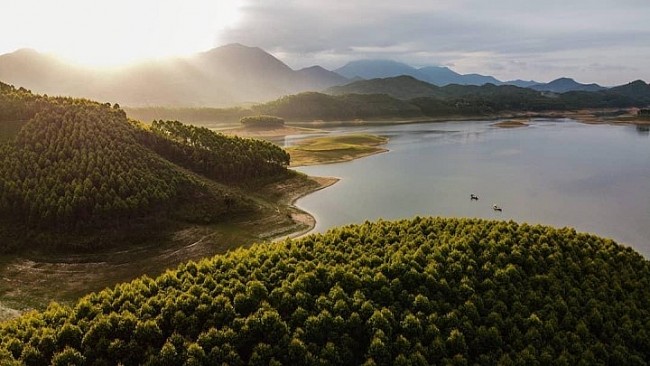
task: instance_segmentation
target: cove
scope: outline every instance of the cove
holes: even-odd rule
[[[331,133],[361,132],[389,137],[388,152],[345,163],[303,167],[295,169],[312,176],[333,176],[341,179],[337,184],[302,198],[295,203],[298,207],[314,215],[317,222],[314,232],[323,232],[332,227],[371,220],[409,218],[415,216],[472,217],[507,220],[560,227],[567,226],[614,240],[635,249],[649,259],[650,254],[650,137],[647,130],[633,126],[589,125],[566,119],[536,119],[527,127],[506,129],[492,126],[493,122],[473,121],[344,127],[332,128]],[[285,144],[290,145],[299,137],[287,137]],[[502,212],[492,211],[493,203],[503,208]],[[470,201],[470,194],[478,195],[479,201]]]

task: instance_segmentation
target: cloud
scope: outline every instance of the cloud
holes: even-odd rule
[[[350,60],[362,58],[388,58],[421,66],[427,65],[454,64],[462,72],[494,72],[502,78],[550,78],[563,75],[562,69],[579,72],[581,77],[605,83],[625,82],[632,69],[641,77],[650,79],[650,72],[642,62],[650,57],[650,25],[646,15],[650,13],[650,2],[637,0],[620,0],[616,2],[601,0],[549,0],[542,2],[504,0],[384,1],[353,0],[345,2],[335,2],[320,0],[302,1],[286,0],[249,1],[240,9],[242,17],[239,23],[223,32],[219,39],[221,43],[236,42],[262,47],[278,56],[295,68],[317,63],[330,68],[335,68]],[[602,57],[609,59],[600,63],[623,73],[618,77],[614,73],[600,74],[590,65]],[[512,64],[513,59],[523,64]],[[514,74],[524,71],[529,74]],[[608,57],[613,53],[617,58]]]

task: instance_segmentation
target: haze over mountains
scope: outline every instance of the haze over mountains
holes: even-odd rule
[[[317,66],[295,71],[276,58],[259,48],[230,44],[185,58],[176,58],[143,63],[121,69],[95,70],[69,65],[53,57],[30,50],[21,50],[0,56],[0,80],[41,93],[76,96],[109,101],[133,106],[156,105],[187,106],[223,106],[271,100],[284,95],[309,90],[318,90],[348,82],[346,78]]]
[[[568,78],[561,78],[548,83],[521,80],[501,81],[491,76],[476,74],[461,74],[442,66],[430,66],[419,68],[395,61],[385,60],[363,60],[353,61],[331,72],[317,65],[295,71],[272,55],[257,47],[250,47],[239,44],[230,44],[184,58],[173,58],[146,62],[118,69],[91,69],[68,64],[56,58],[33,50],[25,49],[0,56],[0,80],[41,93],[82,97],[118,103],[130,106],[181,106],[198,107],[203,106],[220,107],[263,102],[305,91],[321,91],[364,79],[388,78],[406,75],[425,83],[408,83],[419,90],[409,90],[407,95],[430,95],[430,86],[461,85],[509,85],[559,93],[570,91],[596,91],[607,89],[596,84],[582,84]],[[333,88],[335,94],[341,90]]]

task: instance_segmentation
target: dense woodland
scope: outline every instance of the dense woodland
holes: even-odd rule
[[[383,221],[339,228],[324,234],[243,249],[197,262],[189,262],[154,279],[145,277],[85,297],[72,307],[51,304],[46,311],[30,313],[0,326],[0,355],[8,366],[11,360],[28,365],[54,364],[193,365],[426,365],[430,364],[533,365],[645,365],[650,358],[650,263],[632,250],[608,240],[566,229],[473,219],[417,218],[394,222]]]
[[[264,114],[279,116],[289,121],[307,122],[312,121],[336,121],[427,118],[478,116],[492,117],[501,113],[561,111],[568,111],[589,108],[621,108],[650,106],[650,85],[639,81],[597,92],[576,91],[561,93],[544,92],[508,85],[497,86],[492,84],[477,86],[455,84],[439,87],[405,76],[391,78],[366,80],[328,89],[329,94],[310,92],[287,96],[274,101],[253,106],[248,109],[213,109],[209,108],[185,109],[147,108],[129,110],[133,115],[141,117],[168,118],[181,114],[186,121],[201,122],[235,122],[242,117]]]
[[[423,116],[418,107],[404,101],[398,100],[387,95],[378,94],[372,95],[351,94],[339,96],[335,96],[312,92],[306,92],[298,94],[287,96],[268,103],[251,107],[253,112],[278,116],[293,121],[301,121],[322,120],[326,121],[339,120],[372,119],[382,118],[388,116],[392,118],[409,118]]]
[[[207,128],[186,125],[177,121],[160,121],[152,121],[150,133],[142,132],[141,142],[169,160],[203,175],[222,182],[241,183],[249,182],[253,179],[280,175],[286,173],[286,168],[289,164],[290,156],[284,150],[269,142],[262,140],[247,139],[215,133]]]
[[[103,104],[81,99],[57,98],[35,95],[26,90],[0,83],[0,125],[20,122],[15,134],[0,145],[0,234],[6,238],[6,230],[16,227],[31,235],[41,229],[68,233],[106,225],[119,226],[138,218],[175,212],[185,212],[178,205],[196,202],[206,210],[189,214],[182,219],[211,221],[224,218],[229,213],[243,208],[244,203],[225,190],[206,184],[199,176],[188,173],[186,169],[221,182],[250,183],[255,179],[285,175],[289,157],[283,150],[267,142],[227,137],[202,128],[187,126],[177,122],[156,122],[149,130],[127,119],[125,112],[117,105]],[[13,245],[2,239],[0,252]]]
[[[265,115],[257,115],[255,116],[250,116],[244,117],[240,119],[240,123],[245,127],[250,128],[280,128],[284,126],[285,120],[282,118],[273,116]]]

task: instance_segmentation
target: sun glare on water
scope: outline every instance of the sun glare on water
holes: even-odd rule
[[[3,21],[0,25],[0,33],[11,36],[0,38],[0,53],[10,52],[19,48],[30,47],[42,52],[50,53],[75,63],[90,66],[116,66],[144,59],[190,54],[214,47],[219,34],[239,21],[240,0],[194,0],[172,1],[145,0],[131,1],[127,0],[101,1],[73,0],[51,1],[22,0],[3,7]]]

